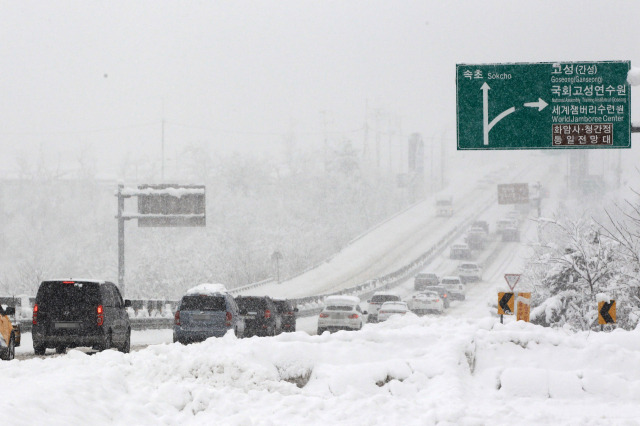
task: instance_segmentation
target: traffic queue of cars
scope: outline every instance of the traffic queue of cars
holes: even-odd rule
[[[202,284],[187,291],[180,301],[174,317],[174,323],[173,338],[174,342],[187,343],[203,341],[210,337],[221,337],[231,330],[238,337],[267,336],[274,336],[284,332],[293,332],[296,328],[296,314],[299,310],[289,300],[275,300],[267,296],[238,296],[234,298],[222,284]]]

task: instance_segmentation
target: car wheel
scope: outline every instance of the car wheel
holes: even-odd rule
[[[127,333],[125,341],[121,347],[119,349],[120,352],[125,353],[129,353],[130,351],[131,332],[130,328]]]
[[[321,328],[318,328],[317,331],[317,335],[322,335],[324,333],[325,329]]]
[[[55,349],[57,354],[65,354],[66,352],[66,347],[62,346],[57,346]]]
[[[110,330],[105,336],[103,342],[98,349],[100,351],[102,351],[110,349],[112,345],[112,335]]]
[[[15,343],[14,338],[15,337],[11,336],[9,343],[7,347],[1,356],[2,360],[10,360],[14,359],[15,355]]]
[[[42,345],[34,344],[34,354],[39,356],[44,355],[45,355],[46,350],[46,346],[44,345]]]

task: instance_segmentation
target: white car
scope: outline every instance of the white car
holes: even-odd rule
[[[517,228],[518,226],[518,220],[516,219],[510,218],[506,218],[504,219],[500,219],[496,224],[496,233],[501,234],[505,229],[510,228]]]
[[[374,293],[371,299],[367,301],[369,305],[369,316],[368,318],[369,322],[374,322],[378,321],[378,312],[383,303],[390,301],[402,301],[399,295],[393,292],[385,291],[379,291]]]
[[[354,296],[329,296],[325,298],[325,306],[319,315],[318,319],[317,334],[320,335],[327,330],[331,332],[341,330],[357,330],[361,329],[366,320],[367,311],[362,311],[359,305],[360,299]]]
[[[410,311],[406,302],[398,301],[390,301],[382,304],[382,305],[378,313],[378,321],[384,321],[393,315],[403,315]]]
[[[467,282],[480,281],[482,278],[482,272],[480,267],[477,263],[469,262],[459,264],[457,270],[462,282],[467,283]]]
[[[445,287],[448,291],[451,299],[465,300],[466,289],[465,285],[459,276],[446,276],[441,279],[441,285]]]
[[[426,291],[415,294],[408,303],[408,305],[411,311],[417,314],[424,314],[432,312],[438,313],[440,314],[444,312],[444,302],[438,293],[434,291]]]
[[[450,259],[469,259],[471,256],[471,251],[467,243],[453,243],[450,249]]]

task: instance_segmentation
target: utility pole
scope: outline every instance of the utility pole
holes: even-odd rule
[[[161,125],[161,157],[162,155],[161,162],[161,179],[164,183],[165,169],[165,140],[164,136],[165,132],[165,122],[164,118],[162,118]]]
[[[374,115],[375,120],[375,124],[376,138],[375,136],[376,144],[376,169],[379,173],[381,160],[380,157],[380,146],[381,142],[380,125],[381,113],[380,109],[376,109]]]
[[[162,98],[162,103],[161,126],[161,179],[164,183],[165,171],[165,121],[164,114],[165,116],[164,98]]]
[[[125,284],[124,280],[125,272],[125,259],[124,252],[125,248],[124,231],[124,203],[125,197],[121,194],[124,188],[124,184],[118,184],[118,191],[117,195],[118,201],[118,213],[117,217],[118,223],[118,285],[123,297],[125,296]]]
[[[365,106],[364,129],[363,152],[363,161],[368,167],[369,154],[370,156],[369,149],[369,142],[368,138],[369,136],[368,113],[368,99],[365,102]]]
[[[324,168],[325,173],[329,172],[328,171],[328,129],[327,110],[321,110],[320,113],[322,115],[323,133],[323,139],[324,137],[323,146]]]

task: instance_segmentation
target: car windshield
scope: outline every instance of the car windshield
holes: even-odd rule
[[[190,310],[213,311],[226,311],[226,305],[225,298],[222,296],[194,295],[184,296],[181,302],[180,309],[185,311]]]

